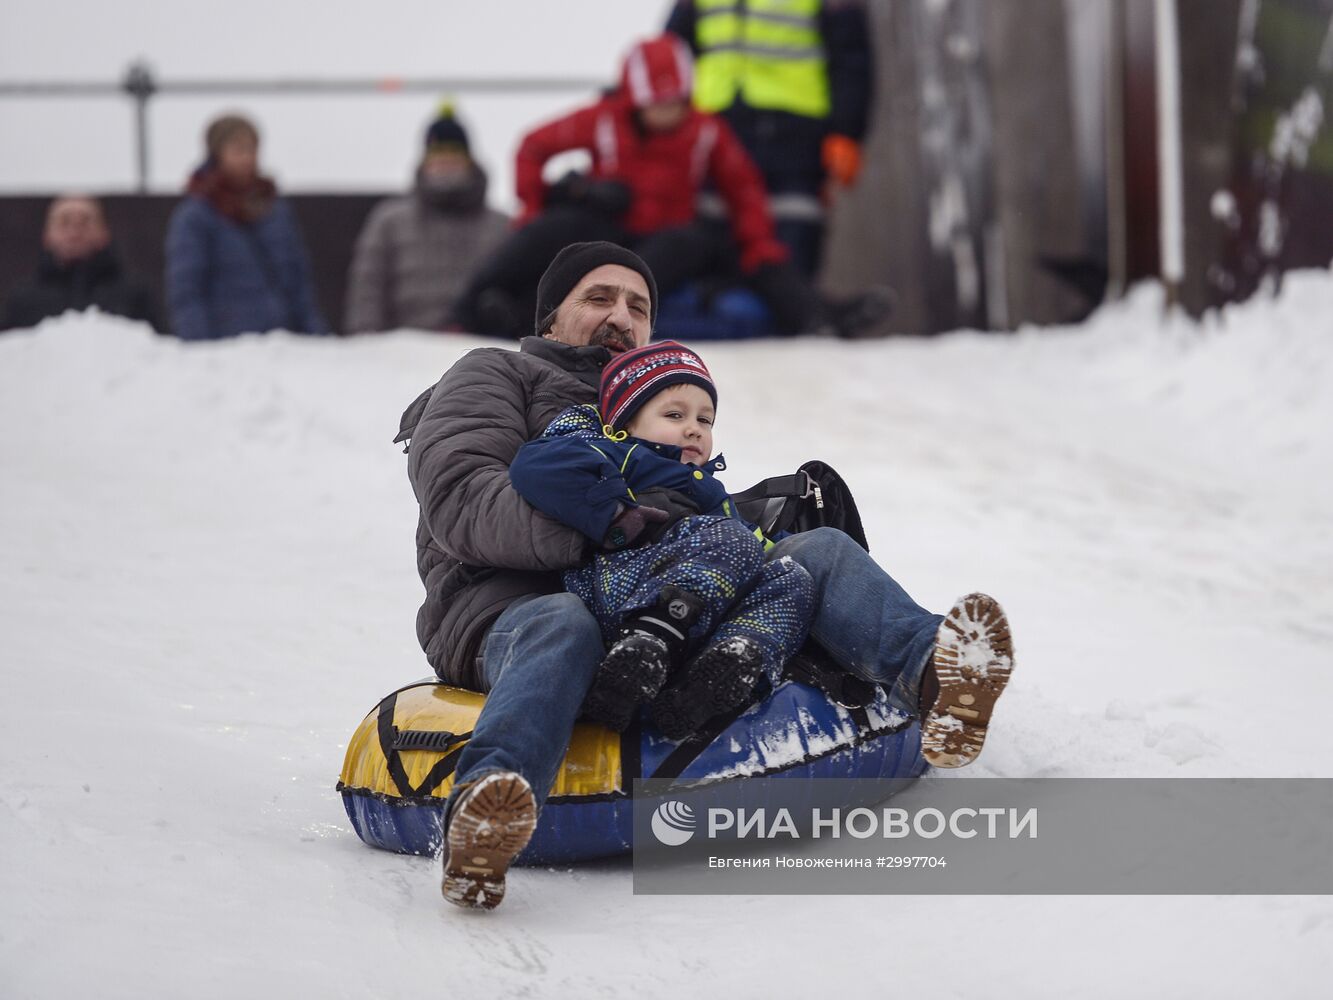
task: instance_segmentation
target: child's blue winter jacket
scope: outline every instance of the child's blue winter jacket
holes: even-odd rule
[[[567,408],[550,423],[542,437],[523,446],[509,467],[510,477],[516,491],[538,510],[576,529],[597,543],[604,538],[621,504],[637,506],[636,494],[651,489],[666,489],[680,493],[695,503],[702,514],[737,516],[724,486],[712,475],[726,468],[721,455],[700,466],[680,462],[680,448],[625,437],[618,440],[605,433],[597,408],[588,404]]]

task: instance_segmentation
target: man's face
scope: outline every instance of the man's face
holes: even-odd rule
[[[640,109],[639,114],[644,125],[649,131],[664,132],[673,130],[681,125],[687,117],[689,106],[688,101],[683,99],[650,104]]]
[[[702,388],[693,384],[676,384],[667,387],[645,403],[625,428],[631,436],[655,443],[678,446],[682,449],[680,461],[687,464],[702,465],[712,454],[713,427],[715,416],[714,408],[710,395]]]
[[[429,179],[443,181],[469,178],[471,171],[471,160],[467,153],[451,149],[429,150],[422,159],[421,170],[422,174]]]
[[[651,334],[651,305],[647,283],[638,272],[622,265],[606,264],[587,273],[561,303],[547,337],[572,346],[603,346],[616,353],[647,345]]]
[[[110,234],[100,207],[88,198],[61,198],[54,203],[48,212],[42,245],[62,264],[85,259],[109,244]]]

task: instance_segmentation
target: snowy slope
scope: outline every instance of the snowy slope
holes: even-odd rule
[[[414,503],[394,437],[400,410],[475,341],[411,333],[342,341],[272,335],[189,347],[116,319],[87,314],[0,338],[0,665],[6,710],[0,746],[0,996],[478,996],[1031,996],[1319,996],[1333,939],[1333,899],[1315,897],[635,898],[626,862],[516,873],[503,909],[483,917],[453,910],[439,898],[434,864],[366,849],[350,831],[333,788],[347,735],[384,692],[428,672],[415,644]],[[874,555],[929,607],[976,588],[999,595],[1013,618],[1019,666],[978,771],[1001,776],[1333,776],[1333,744],[1319,706],[1333,696],[1333,398],[1333,273],[1293,274],[1280,300],[1256,300],[1202,326],[1162,322],[1158,292],[1146,287],[1078,329],[852,344],[809,341],[706,346],[722,395],[718,433],[734,489],[818,455],[841,470],[859,495]],[[989,976],[1002,985],[980,994],[970,985]]]

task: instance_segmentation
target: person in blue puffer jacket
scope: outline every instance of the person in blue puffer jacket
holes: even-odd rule
[[[745,704],[762,679],[776,686],[784,663],[805,641],[813,611],[813,581],[807,571],[790,559],[764,561],[769,540],[739,517],[729,494],[713,474],[726,468],[722,457],[710,458],[717,396],[711,376],[697,353],[670,340],[616,355],[603,371],[598,408],[586,405],[567,408],[550,423],[542,437],[523,446],[509,468],[513,487],[536,509],[578,530],[595,543],[599,552],[587,563],[564,573],[565,589],[581,598],[597,619],[609,648],[583,704],[584,715],[618,730],[626,728],[640,704],[649,703],[652,723],[668,738],[683,739],[710,718]]]
[[[316,303],[308,256],[290,206],[277,195],[273,180],[258,174],[259,133],[253,123],[239,115],[227,115],[212,121],[205,133],[207,157],[188,182],[186,198],[173,211],[167,232],[165,284],[171,331],[184,340],[206,340],[277,329],[322,335],[331,331]]]

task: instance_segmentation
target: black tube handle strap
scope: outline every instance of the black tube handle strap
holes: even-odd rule
[[[446,731],[433,731],[403,730],[393,727],[392,750],[410,750],[447,751],[452,744],[471,737],[472,732],[457,734]]]
[[[467,740],[473,733],[452,734],[446,731],[436,732],[398,729],[393,723],[397,691],[380,702],[376,721],[378,741],[390,776],[400,795],[405,798],[429,796],[453,771],[464,746],[458,746],[445,754],[430,770],[420,784],[415,786],[411,783],[400,755],[405,750],[443,751],[453,744]]]

